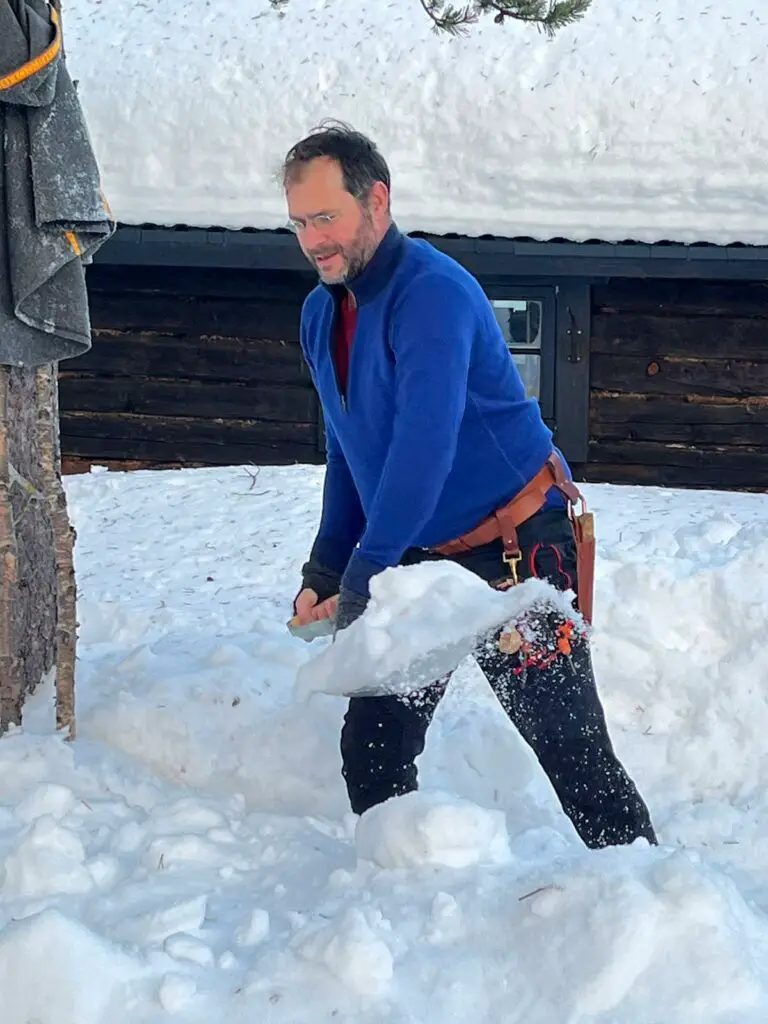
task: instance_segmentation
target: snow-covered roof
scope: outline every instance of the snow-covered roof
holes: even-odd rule
[[[418,0],[292,0],[280,15],[263,0],[67,0],[64,8],[66,45],[115,214],[122,222],[265,228],[283,227],[287,216],[276,174],[286,149],[324,117],[347,120],[376,138],[392,167],[394,213],[403,230],[480,235],[655,240],[768,243],[768,8],[760,15],[758,0],[596,0],[583,21],[562,30],[552,40],[526,25],[481,23],[466,38],[435,34]]]

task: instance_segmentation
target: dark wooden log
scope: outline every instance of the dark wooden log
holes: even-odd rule
[[[218,444],[188,443],[177,445],[171,442],[117,439],[97,437],[66,436],[62,434],[62,449],[70,472],[74,460],[102,465],[106,463],[116,467],[123,465],[127,468],[155,465],[159,468],[245,465],[318,464],[323,461],[322,456],[314,446],[289,442],[250,444]]]
[[[597,354],[591,359],[591,387],[598,390],[634,393],[721,395],[768,395],[768,359],[764,362],[736,359],[685,359],[678,357],[660,357],[649,360],[645,357],[617,356]]]
[[[89,474],[94,466],[120,472],[132,472],[145,469],[160,470],[180,470],[188,468],[205,468],[198,467],[193,464],[181,465],[177,462],[150,462],[138,460],[120,459],[106,459],[99,457],[82,457],[66,455],[62,457],[62,476]]]
[[[244,382],[306,383],[310,378],[299,344],[267,339],[241,339],[111,331],[94,331],[92,348],[78,359],[72,368],[78,373],[97,373],[103,375],[156,377]]]
[[[725,491],[729,490],[750,491],[765,493],[765,486],[756,483],[755,474],[748,470],[730,471],[724,472],[722,467],[682,467],[675,465],[631,465],[595,462],[581,467],[575,477],[581,481],[610,484],[717,490]]]
[[[619,278],[594,284],[592,292],[593,313],[669,313],[676,317],[701,315],[731,317],[739,316],[768,318],[768,282],[708,282],[696,280],[624,280]]]
[[[640,396],[612,395],[598,392],[592,396],[590,423],[590,436],[597,440],[634,440],[701,445],[765,447],[768,452],[768,399],[727,401],[716,399],[708,401],[684,401],[656,396],[644,399]]]
[[[752,473],[752,485],[768,487],[768,449],[741,447],[737,448],[692,446],[633,441],[591,441],[589,448],[589,462],[622,465],[671,466],[722,472],[724,477],[737,476],[741,479]]]
[[[246,299],[238,300],[156,294],[109,294],[94,292],[90,297],[91,324],[94,329],[122,330],[140,332],[166,332],[196,336],[211,335],[253,339],[268,339],[297,342],[299,336],[300,306],[295,303]]]
[[[151,266],[118,266],[102,263],[94,263],[87,270],[88,293],[93,297],[145,293],[185,298],[189,297],[258,300],[267,303],[293,304],[298,310],[309,292],[316,285],[317,277],[310,271],[305,274],[287,271],[247,270],[230,268],[223,270],[210,268]]]
[[[592,391],[590,403],[591,422],[600,424],[617,423],[639,423],[740,424],[768,423],[768,396],[756,396],[743,398],[719,396],[689,396],[682,398],[660,395],[628,394]]]
[[[704,445],[721,446],[736,449],[740,447],[763,448],[768,454],[768,424],[702,424],[678,423],[598,423],[592,424],[590,431],[591,437],[597,440],[632,441],[648,441],[699,446]]]
[[[187,416],[191,414],[198,418],[251,419],[311,423],[316,421],[317,398],[312,387],[254,385],[197,381],[156,380],[139,377],[107,378],[81,374],[66,369],[60,376],[60,407],[63,412],[117,412],[164,416]]]
[[[317,447],[317,428],[315,423],[229,419],[202,419],[190,417],[147,416],[122,413],[78,412],[62,412],[60,419],[62,435],[68,446],[73,438],[108,438],[116,441],[122,439],[128,442],[149,441],[174,445],[180,450],[189,445],[240,446],[254,445],[271,446],[287,443],[293,446],[306,446],[313,449]]]
[[[612,316],[600,315],[595,317],[592,326],[592,354],[605,354],[646,357],[650,359],[674,356],[768,361],[768,319],[742,317],[684,316],[655,316],[639,314],[620,313]]]

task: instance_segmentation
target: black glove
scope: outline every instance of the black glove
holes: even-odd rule
[[[318,604],[339,593],[341,580],[340,574],[331,571],[320,565],[311,558],[302,566],[302,586],[300,591],[306,589],[313,589],[317,595]],[[298,595],[294,599],[294,614],[295,612],[295,601]]]
[[[368,599],[354,591],[341,587],[335,620],[334,633],[346,628],[362,615],[368,605]]]

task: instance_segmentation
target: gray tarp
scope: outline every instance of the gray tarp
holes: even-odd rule
[[[35,366],[79,355],[91,348],[91,331],[84,272],[94,253],[115,230],[100,184],[100,176],[76,91],[55,41],[54,20],[58,16],[47,0],[0,0],[0,200],[0,364]],[[14,72],[46,52],[51,62],[16,85],[9,80]]]

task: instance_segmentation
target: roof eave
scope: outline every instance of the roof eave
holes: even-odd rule
[[[768,247],[736,243],[726,246],[707,243],[682,244],[671,241],[648,243],[627,240],[620,242],[596,240],[577,242],[561,239],[542,241],[524,238],[441,236],[418,233],[482,277],[649,277],[768,280]],[[292,233],[286,230],[205,228],[120,225],[112,239],[98,251],[94,262],[118,265],[146,265],[307,272],[308,267]]]

